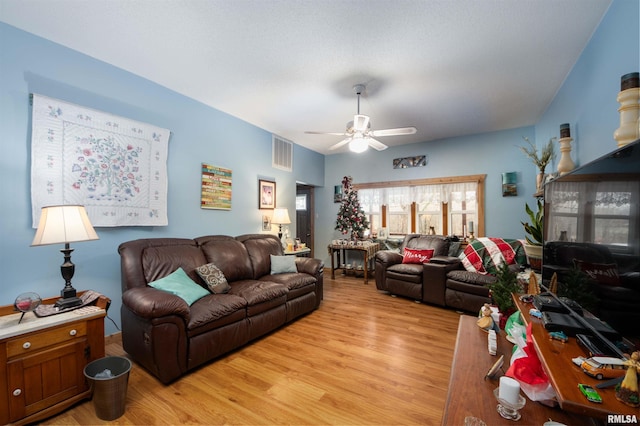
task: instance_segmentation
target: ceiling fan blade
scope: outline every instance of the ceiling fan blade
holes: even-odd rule
[[[384,150],[388,148],[388,146],[382,143],[377,140],[370,137],[366,139],[368,140],[369,146],[379,151],[380,151]]]
[[[350,137],[348,137],[337,143],[328,148],[330,150],[334,150],[339,148],[345,145],[351,141],[353,139]]]
[[[377,137],[391,136],[402,135],[408,135],[415,134],[418,130],[414,127],[405,127],[403,128],[385,129],[379,130],[375,130],[370,132],[371,135]]]
[[[305,131],[306,134],[312,134],[327,135],[346,136],[346,133],[344,132],[325,132],[309,131]]]
[[[353,124],[353,128],[355,132],[364,132],[368,129],[369,125],[370,118],[368,116],[359,114],[354,116]]]

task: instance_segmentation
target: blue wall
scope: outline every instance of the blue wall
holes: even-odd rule
[[[317,232],[316,243],[323,247],[340,235],[334,228],[339,204],[333,204],[333,186],[339,184],[343,175],[352,175],[354,183],[373,182],[479,174],[486,174],[485,230],[487,236],[498,236],[510,238],[524,238],[521,222],[527,219],[524,210],[524,203],[534,204],[536,167],[516,148],[523,145],[522,137],[526,136],[540,147],[554,137],[559,137],[559,125],[568,122],[574,139],[572,157],[577,165],[584,164],[618,148],[612,134],[619,125],[617,95],[620,90],[620,76],[640,70],[640,49],[639,2],[635,0],[614,0],[605,16],[551,104],[535,126],[423,143],[387,149],[381,153],[369,150],[364,154],[334,154],[326,157],[325,186],[319,192],[317,228],[327,233]],[[392,168],[392,158],[428,154],[429,162],[426,167],[398,170]],[[518,171],[518,197],[503,197],[501,195],[501,172]],[[547,167],[547,173],[556,172],[559,150],[556,144],[557,159]],[[324,261],[330,262],[327,254]]]
[[[0,139],[3,154],[0,158],[1,236],[1,261],[0,305],[12,304],[18,294],[25,291],[35,291],[44,297],[55,296],[65,284],[58,269],[63,260],[58,246],[30,247],[35,231],[31,226],[30,169],[30,116],[29,93],[36,93],[169,129],[172,133],[169,143],[168,166],[168,227],[98,228],[99,241],[72,244],[76,272],[72,281],[76,289],[93,289],[110,297],[113,302],[109,314],[118,324],[121,294],[118,246],[121,242],[139,238],[170,236],[175,237],[193,237],[210,234],[229,234],[260,233],[262,212],[258,208],[258,178],[267,178],[277,181],[277,205],[295,211],[296,180],[321,186],[324,181],[324,155],[294,145],[294,171],[286,172],[271,167],[271,134],[261,129],[127,72],[43,39],[0,23]],[[232,211],[200,210],[200,165],[203,161],[233,170]],[[107,335],[116,330],[108,320]],[[290,231],[295,235],[295,224]]]
[[[35,231],[31,226],[30,177],[30,120],[29,93],[37,93],[170,129],[168,170],[169,178],[169,227],[98,228],[99,241],[74,244],[73,259],[77,266],[73,282],[76,288],[97,290],[112,298],[111,317],[119,324],[120,294],[120,269],[117,247],[121,242],[138,238],[170,236],[187,237],[218,233],[234,235],[261,231],[261,213],[257,207],[257,178],[272,178],[277,182],[277,203],[294,211],[296,181],[316,186],[316,255],[329,261],[325,247],[330,240],[340,236],[334,229],[338,205],[333,203],[333,188],[346,175],[352,175],[355,183],[478,174],[486,174],[486,235],[522,238],[520,220],[525,220],[523,208],[525,202],[533,202],[536,169],[518,150],[524,135],[541,145],[559,134],[559,124],[570,122],[574,139],[573,157],[577,164],[586,163],[616,148],[612,135],[619,124],[617,96],[621,75],[639,70],[639,8],[637,0],[614,0],[610,9],[550,106],[534,126],[397,147],[381,152],[371,150],[363,154],[340,154],[325,156],[294,145],[294,171],[290,173],[271,168],[271,137],[270,133],[134,75],[48,41],[0,23],[0,145],[0,198],[1,261],[0,305],[11,304],[18,293],[34,290],[43,296],[54,296],[64,285],[58,271],[63,258],[57,246],[29,247]],[[231,212],[199,209],[201,161],[233,169],[233,208]],[[426,167],[394,170],[391,165],[393,158],[427,154],[430,160]],[[518,197],[502,197],[500,173],[508,171],[518,172]],[[116,328],[106,321],[107,333],[113,333]],[[547,171],[554,171],[557,163],[551,165]]]
[[[640,71],[640,3],[636,0],[614,0],[592,38],[553,101],[535,127],[538,142],[559,134],[559,124],[570,123],[573,140],[572,157],[577,166],[587,163],[617,148],[617,143],[613,138],[613,134],[620,124],[619,104],[616,99],[620,89],[620,77],[628,73]]]

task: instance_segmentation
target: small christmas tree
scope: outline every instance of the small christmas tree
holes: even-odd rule
[[[351,240],[362,238],[365,230],[369,229],[369,222],[364,212],[359,203],[357,190],[352,187],[352,178],[349,176],[345,176],[342,181],[343,191],[343,196],[337,218],[335,229],[344,234],[351,232]]]

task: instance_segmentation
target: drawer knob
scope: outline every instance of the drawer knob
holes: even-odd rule
[[[23,344],[23,348],[25,349],[29,349],[31,347],[31,343],[27,341],[28,342],[24,342]]]
[[[69,333],[70,335],[71,336],[76,336],[77,332],[77,330],[73,329],[72,330],[71,329]]]
[[[13,392],[13,396],[18,397],[16,396],[20,396],[22,392],[21,389],[15,389]]]

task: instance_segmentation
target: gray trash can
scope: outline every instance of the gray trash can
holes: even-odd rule
[[[84,375],[88,380],[93,392],[93,402],[96,414],[100,419],[109,421],[114,420],[120,417],[124,414],[129,373],[132,365],[130,361],[126,358],[117,356],[110,356],[93,361],[86,365],[84,369]]]

